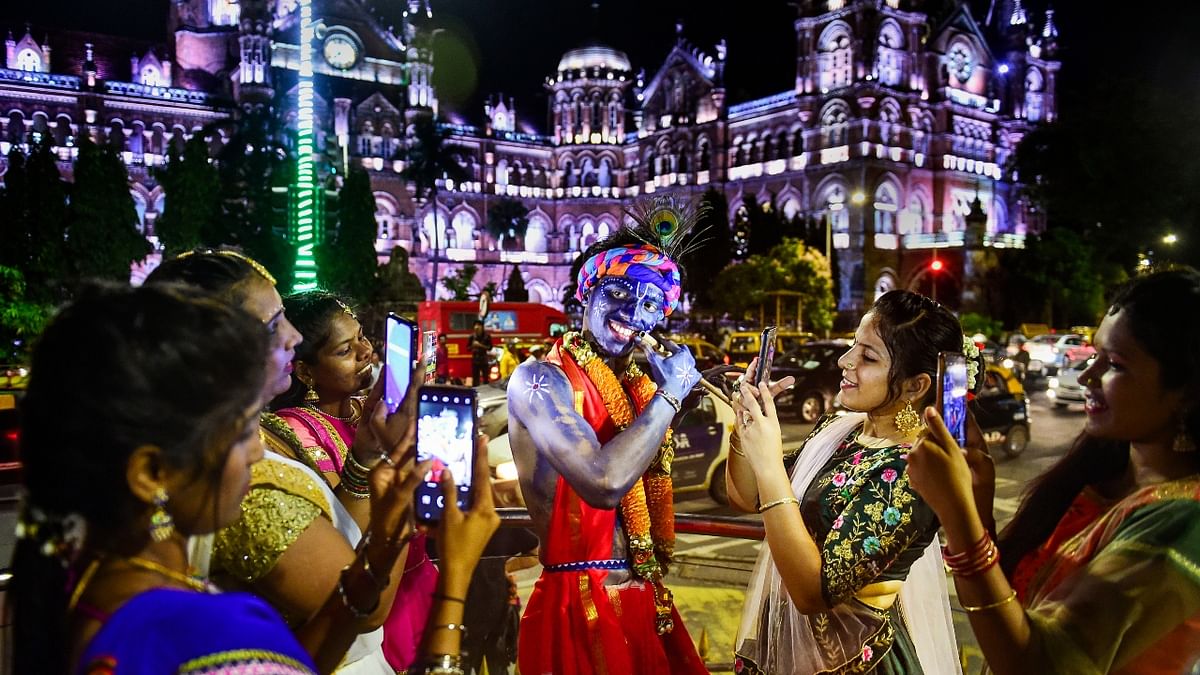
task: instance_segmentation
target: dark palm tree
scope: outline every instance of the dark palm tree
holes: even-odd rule
[[[434,224],[434,242],[432,275],[431,284],[433,289],[431,298],[436,300],[436,286],[438,277],[438,260],[440,245],[440,231],[437,206],[438,180],[443,178],[461,182],[471,178],[462,164],[461,158],[469,152],[466,148],[446,142],[450,131],[440,128],[432,116],[422,115],[415,120],[412,137],[406,152],[406,165],[401,175],[404,179],[414,182],[417,200],[424,199],[433,204]]]

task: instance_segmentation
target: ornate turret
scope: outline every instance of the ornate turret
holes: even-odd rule
[[[559,62],[555,76],[547,78],[545,87],[551,92],[550,104],[555,140],[558,144],[617,143],[624,137],[625,121],[625,89],[630,85],[631,65],[626,54],[598,42],[591,42],[565,53]]]
[[[241,0],[238,27],[239,67],[234,82],[234,93],[240,107],[246,111],[270,105],[274,94],[271,75],[271,50],[272,18],[269,3],[262,0]]]

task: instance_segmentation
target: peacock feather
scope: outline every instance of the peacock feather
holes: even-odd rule
[[[671,195],[660,195],[639,199],[625,213],[634,221],[629,230],[642,242],[660,249],[666,256],[677,261],[692,251],[703,241],[698,238],[702,231],[694,231],[699,218],[708,210],[707,205],[699,207],[693,201]]]

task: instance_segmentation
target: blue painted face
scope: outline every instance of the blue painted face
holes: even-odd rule
[[[592,333],[601,351],[608,356],[624,356],[633,349],[637,331],[651,331],[663,318],[664,293],[657,286],[638,282],[627,277],[612,276],[602,278],[589,295],[584,318],[584,328]]]

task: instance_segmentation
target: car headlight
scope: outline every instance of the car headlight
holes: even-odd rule
[[[1013,360],[1010,358],[1005,358],[1002,363],[1003,367],[1010,370],[1013,368],[1014,364]]]
[[[495,470],[497,480],[507,481],[508,480],[516,480],[520,477],[514,461],[507,461],[496,466]]]
[[[1060,383],[1058,378],[1054,377],[1048,378],[1048,388],[1053,389],[1057,389]]]

